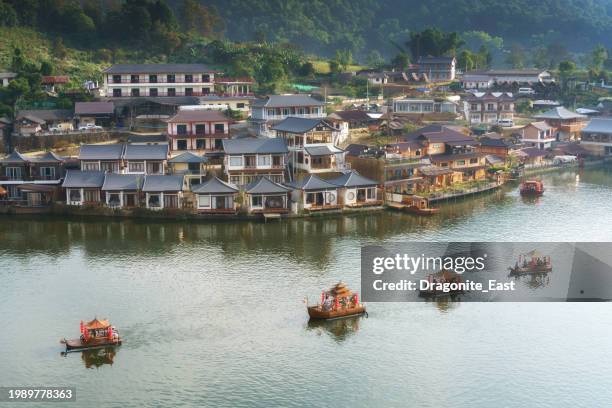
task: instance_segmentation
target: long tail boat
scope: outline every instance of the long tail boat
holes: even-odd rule
[[[510,274],[515,276],[533,274],[544,274],[552,271],[552,264],[550,256],[544,256],[535,250],[533,250],[527,253],[519,255],[519,258],[514,267],[509,267]]]
[[[307,305],[307,309],[310,319],[322,319],[324,320],[335,319],[365,314],[366,310],[365,306],[359,302],[357,294],[348,289],[344,283],[340,282],[326,292],[324,290],[321,295],[321,303],[313,306]]]
[[[86,323],[82,321],[80,323],[80,330],[81,334],[80,338],[68,340],[64,339],[60,342],[65,345],[67,351],[74,351],[121,345],[122,341],[116,329],[110,324],[108,320],[101,320],[94,318],[93,320]]]
[[[404,203],[408,205],[405,209],[408,212],[415,213],[413,214],[428,216],[433,215],[439,212],[439,208],[433,208],[429,207],[429,199],[419,196],[412,196],[403,200]]]

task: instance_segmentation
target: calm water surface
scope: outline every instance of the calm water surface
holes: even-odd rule
[[[514,188],[445,206],[439,216],[424,219],[397,213],[272,223],[166,223],[89,221],[53,219],[0,218],[0,386],[76,386],[78,403],[65,406],[139,407],[190,406],[398,406],[441,407],[610,406],[612,402],[612,312],[608,304],[464,303],[369,304],[369,317],[309,326],[303,298],[316,299],[321,289],[341,280],[358,289],[360,245],[416,240],[449,241],[612,241],[612,170],[604,168],[545,175],[546,195],[536,200],[523,200]],[[77,337],[79,320],[109,316],[125,338],[125,344],[113,353],[60,355],[62,337]]]

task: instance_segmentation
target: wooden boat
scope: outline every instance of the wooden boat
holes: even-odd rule
[[[310,319],[322,319],[324,320],[335,319],[366,314],[366,307],[358,301],[358,295],[349,290],[344,283],[340,282],[327,292],[323,291],[321,295],[321,303],[313,306],[307,305],[307,309]]]
[[[509,267],[510,275],[518,276],[532,274],[544,274],[552,271],[552,265],[550,256],[543,256],[535,250],[519,255],[519,258],[514,267]]]
[[[455,283],[459,284],[463,282],[461,275],[455,272],[443,270],[436,273],[429,274],[427,279],[430,284],[451,284]],[[419,290],[419,297],[428,298],[433,298],[445,296],[453,296],[465,293],[462,289],[445,291],[434,288],[428,289],[426,290]]]
[[[538,180],[529,180],[521,183],[520,188],[520,194],[524,196],[539,196],[543,195],[544,191],[544,186],[542,182]]]
[[[62,340],[61,343],[66,345],[66,351],[74,351],[91,349],[116,346],[121,345],[122,341],[116,329],[110,324],[108,320],[101,320],[94,318],[95,319],[84,324],[81,320],[80,327],[81,335],[79,339]]]
[[[439,212],[439,208],[429,208],[429,199],[419,196],[413,195],[403,199],[403,204],[406,204],[405,210],[418,215],[429,216],[433,215]]]

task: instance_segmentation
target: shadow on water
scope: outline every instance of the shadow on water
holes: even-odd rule
[[[361,318],[367,318],[363,316],[355,316],[341,319],[331,320],[309,320],[306,326],[307,331],[312,331],[319,335],[324,333],[330,336],[336,342],[341,343],[359,331]]]

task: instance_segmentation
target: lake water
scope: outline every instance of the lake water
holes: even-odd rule
[[[612,311],[608,303],[369,303],[369,317],[310,326],[303,301],[305,296],[317,299],[321,290],[341,280],[358,290],[361,245],[413,241],[612,241],[612,168],[601,168],[542,175],[547,191],[541,199],[523,200],[516,187],[443,206],[441,214],[429,219],[391,212],[346,217],[275,222],[191,223],[0,217],[0,386],[75,386],[78,400],[65,406],[133,407],[194,406],[301,406],[540,407],[610,406],[612,402]],[[126,342],[113,352],[62,355],[61,337],[78,337],[79,321],[96,317],[112,319]]]

